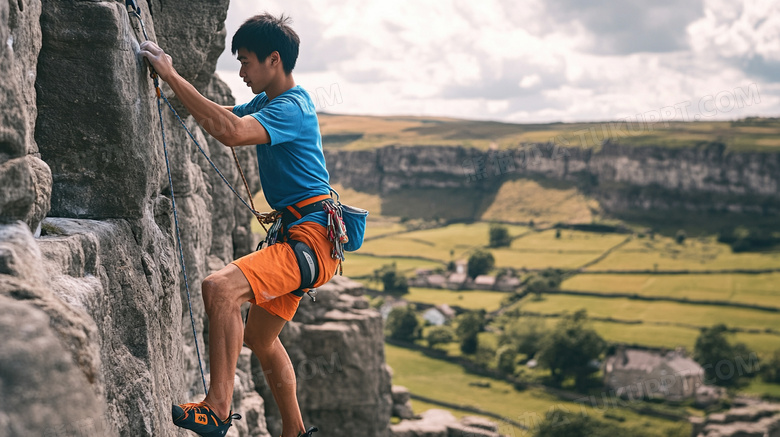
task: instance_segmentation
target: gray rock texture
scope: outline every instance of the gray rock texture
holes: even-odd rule
[[[327,150],[326,156],[332,180],[350,187],[387,194],[405,188],[449,188],[482,190],[488,195],[506,177],[539,176],[576,183],[593,194],[605,209],[613,211],[672,209],[767,214],[777,214],[780,210],[780,153],[727,152],[721,144],[709,144],[693,148],[672,148],[649,146],[632,146],[605,142],[599,149],[565,148],[550,144],[528,144],[513,150],[485,151],[464,147],[434,146],[389,146],[374,150],[361,151]]]
[[[34,231],[49,209],[51,190],[51,173],[48,166],[41,159],[34,135],[36,112],[36,92],[35,87],[37,59],[41,46],[41,30],[38,23],[41,13],[41,1],[20,0],[13,2],[4,2],[0,6],[0,75],[3,79],[0,83],[0,140],[0,186],[5,188],[0,193],[0,222],[9,223],[21,219]]]
[[[406,420],[391,426],[391,437],[499,437],[496,425],[489,421],[471,416],[465,417],[459,421],[447,410],[431,409],[421,414],[420,418],[415,420]]]
[[[3,342],[0,352],[0,394],[3,410],[0,414],[0,435],[44,435],[60,430],[73,430],[83,427],[105,431],[105,435],[111,435],[111,424],[104,421],[106,406],[100,399],[103,389],[103,379],[99,371],[101,365],[99,351],[95,344],[97,334],[95,325],[81,308],[71,306],[58,299],[50,290],[51,285],[42,266],[42,256],[27,226],[20,221],[13,224],[0,226],[0,326]]]
[[[136,55],[141,34],[136,21],[130,19],[122,1],[31,1],[0,2],[0,100],[0,287],[0,326],[5,338],[0,354],[0,388],[3,400],[0,435],[104,435],[163,436],[186,435],[170,423],[170,404],[199,399],[202,393],[174,228],[172,201],[167,177],[154,91],[143,63]],[[168,109],[164,108],[181,233],[199,345],[205,357],[205,318],[200,297],[200,279],[250,248],[248,213],[239,213],[237,200],[221,195],[219,205],[212,204],[213,170],[206,167]],[[227,88],[213,76],[216,58],[223,45],[224,31],[219,32],[228,1],[204,1],[154,4],[159,11],[140,1],[150,38],[155,39],[155,11],[164,23],[170,39],[160,42],[180,59],[184,76],[198,83],[203,93],[217,99],[230,99]],[[266,436],[264,402],[254,389],[247,357],[239,372],[234,408],[245,411],[245,419],[230,431],[234,435]],[[225,152],[219,143],[209,144],[191,120],[184,118],[205,148]],[[251,147],[241,153],[245,167],[254,162]],[[260,185],[250,171],[250,187],[256,192]],[[235,171],[226,175],[233,184],[239,183]],[[206,34],[207,38],[189,39],[189,33]],[[42,220],[39,239],[33,236]]]
[[[411,403],[411,394],[406,387],[394,385],[392,388],[392,396],[393,404],[392,415],[401,419],[412,419],[414,416]]]

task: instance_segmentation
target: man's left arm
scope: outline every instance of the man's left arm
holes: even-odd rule
[[[211,135],[226,146],[232,147],[246,145],[265,144],[270,142],[270,136],[261,123],[252,116],[238,117],[227,107],[222,106],[206,98],[198,92],[196,88],[177,73],[172,64],[172,58],[153,42],[147,41],[141,44],[140,54],[148,59],[161,79],[169,85],[179,100],[202,127]]]

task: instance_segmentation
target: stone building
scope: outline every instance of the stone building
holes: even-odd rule
[[[700,365],[690,358],[686,357],[684,351],[680,349],[663,353],[651,351],[632,349],[620,349],[616,354],[607,358],[604,364],[604,374],[605,386],[614,390],[618,396],[632,399],[647,398],[661,398],[671,400],[680,400],[692,398],[696,395],[696,390],[702,385],[704,371]]]

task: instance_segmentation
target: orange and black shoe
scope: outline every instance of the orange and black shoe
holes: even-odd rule
[[[241,415],[230,412],[227,419],[223,421],[204,403],[189,403],[180,405],[172,405],[172,415],[173,423],[178,426],[192,431],[203,437],[221,437],[225,436],[234,419],[241,419]]]

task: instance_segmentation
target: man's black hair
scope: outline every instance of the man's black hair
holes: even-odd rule
[[[244,48],[254,53],[262,63],[274,51],[279,52],[285,73],[290,74],[295,66],[298,57],[300,40],[295,31],[289,26],[290,18],[283,15],[277,18],[267,12],[250,18],[240,26],[234,35],[232,41],[231,52],[235,55],[239,49]]]

